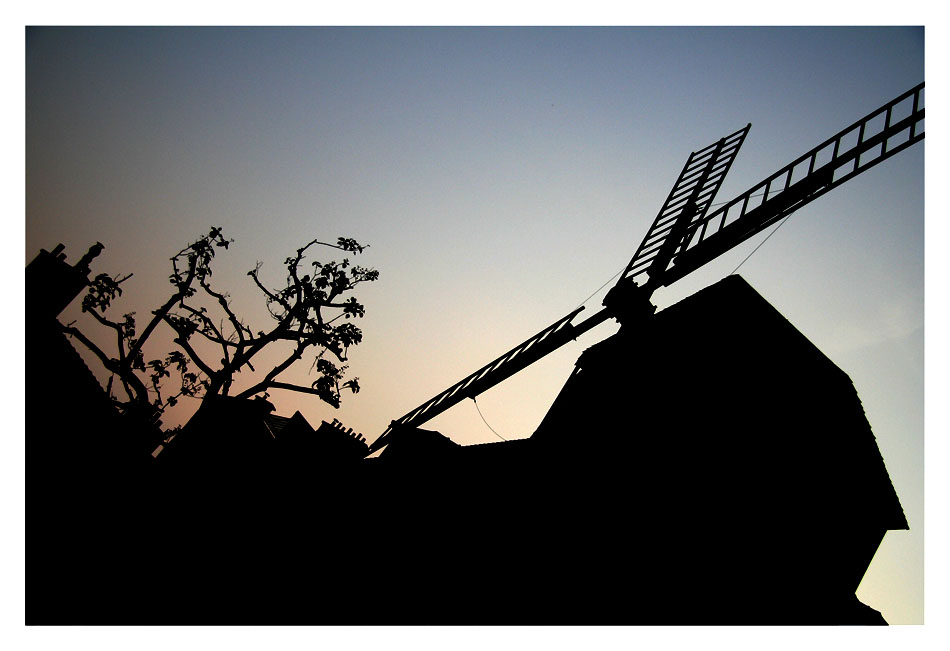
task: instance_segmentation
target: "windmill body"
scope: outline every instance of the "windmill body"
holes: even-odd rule
[[[385,540],[374,559],[384,586],[423,585],[422,595],[452,595],[452,600],[418,598],[411,613],[389,601],[400,617],[421,623],[447,621],[455,610],[478,613],[477,621],[498,624],[882,624],[882,615],[858,601],[854,593],[886,531],[908,527],[852,381],[739,276],[731,276],[656,314],[638,329],[625,329],[586,350],[538,428],[529,439],[460,447],[436,432],[401,428],[364,477],[376,489],[380,518],[374,539]],[[478,610],[491,593],[491,613]]]
[[[412,468],[423,501],[395,497],[400,505],[415,504],[416,545],[383,549],[380,558],[414,558],[413,567],[425,566],[425,536],[438,539],[435,522],[453,522],[457,553],[464,549],[472,578],[522,576],[528,594],[517,592],[522,614],[531,602],[539,619],[585,623],[885,623],[880,614],[858,602],[854,593],[886,531],[908,526],[852,381],[738,276],[732,276],[657,314],[650,300],[653,292],[678,280],[848,180],[923,139],[923,83],[862,118],[714,211],[712,201],[748,132],[750,125],[691,155],[639,248],[605,299],[603,310],[574,326],[574,311],[396,421],[369,448],[380,451],[378,475],[394,480],[377,486],[380,494],[409,475],[398,468]],[[535,433],[525,441],[462,447],[420,425],[464,399],[473,397],[611,317],[623,326],[617,334],[586,351]],[[490,547],[491,536],[514,540],[528,551],[517,561],[479,563],[479,550]],[[611,580],[638,586],[637,594],[616,601],[602,596]],[[484,507],[486,481],[505,499]],[[584,603],[562,601],[565,594],[587,594]],[[453,517],[460,502],[470,507]]]

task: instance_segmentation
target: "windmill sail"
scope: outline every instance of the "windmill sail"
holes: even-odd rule
[[[847,127],[713,212],[692,221],[681,248],[675,252],[672,267],[662,276],[661,285],[669,285],[832,189],[925,138],[924,84],[921,83]]]
[[[703,218],[709,208],[736,156],[751,126],[750,123],[743,128],[698,151],[693,152],[688,158],[680,175],[650,228],[617,284],[647,274],[651,277],[655,277],[666,269],[677,248],[682,247],[684,235],[689,232],[689,225]]]
[[[667,286],[837,186],[925,138],[924,133],[923,82],[833,136],[738,197],[710,213],[710,207],[749,130],[751,124],[691,154],[650,229],[613,289],[604,300],[605,308],[575,326],[570,322],[584,308],[580,307],[397,420],[370,447],[370,454],[384,447],[394,426],[417,427],[468,397],[474,397],[610,318],[626,323],[653,313],[649,298],[657,287]]]

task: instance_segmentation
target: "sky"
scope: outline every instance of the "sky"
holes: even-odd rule
[[[266,326],[263,302],[245,274],[259,261],[268,284],[282,286],[281,262],[304,242],[347,236],[370,245],[357,262],[380,270],[380,280],[356,292],[366,307],[363,342],[350,355],[349,376],[358,376],[362,390],[337,410],[303,394],[271,392],[278,414],[302,413],[313,426],[336,417],[372,441],[394,420],[577,307],[596,312],[613,276],[624,268],[660,208],[688,155],[751,122],[751,130],[716,200],[727,201],[877,107],[924,80],[924,28],[39,28],[26,33],[25,261],[61,242],[73,263],[97,240],[106,245],[92,271],[133,274],[115,311],[145,313],[168,297],[169,257],[214,225],[236,241],[215,263],[215,285],[229,291],[237,311]],[[924,622],[924,141],[852,180],[799,211],[744,262],[769,233],[761,234],[652,298],[661,310],[735,270],[851,377],[863,404],[911,529],[887,534],[857,594],[894,625]],[[617,331],[611,321],[502,384],[425,424],[464,445],[531,436],[583,350]],[[308,362],[285,378],[309,385]],[[164,418],[169,427],[188,418],[186,405]],[[73,307],[62,318],[81,318]]]

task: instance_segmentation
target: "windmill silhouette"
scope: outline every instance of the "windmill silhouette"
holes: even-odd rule
[[[725,204],[712,203],[750,129],[750,124],[691,154],[646,235],[597,313],[574,325],[580,307],[402,416],[370,445],[358,503],[373,504],[375,518],[360,534],[377,549],[367,559],[368,576],[386,606],[371,620],[396,623],[643,624],[883,624],[883,615],[857,599],[857,590],[887,531],[910,528],[851,379],[735,273],[660,312],[650,301],[655,290],[673,284],[834,188],[924,139],[923,83],[862,117]],[[473,398],[610,318],[620,322],[620,331],[584,351],[540,424],[529,438],[465,447],[420,426],[463,400]],[[428,597],[407,606],[398,595],[410,584]]]
[[[699,150],[692,152],[646,235],[614,287],[607,293],[600,311],[574,326],[572,321],[585,308],[581,306],[391,423],[389,427],[369,446],[369,455],[384,449],[394,429],[417,428],[467,398],[475,397],[612,317],[623,326],[631,326],[651,317],[656,309],[649,299],[659,287],[669,286],[840,185],[924,139],[924,83],[920,83],[850,125],[711,212],[714,199],[750,129],[751,124]]]

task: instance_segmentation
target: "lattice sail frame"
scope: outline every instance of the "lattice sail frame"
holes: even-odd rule
[[[691,222],[682,244],[674,254],[671,267],[664,274],[660,284],[669,285],[841,184],[925,138],[924,83],[921,83],[855,122],[716,210]]]
[[[689,231],[690,225],[703,218],[710,206],[752,125],[748,123],[745,127],[690,155],[661,209],[630,262],[622,274],[618,284],[628,279],[640,280],[643,275],[655,276],[665,270],[676,251],[685,245],[683,238]]]

